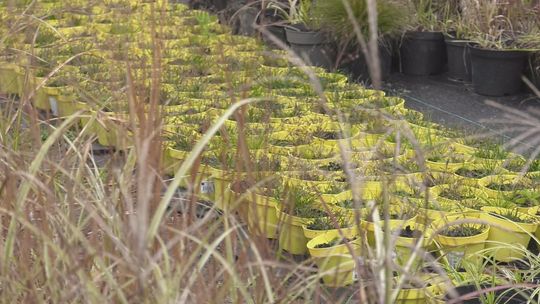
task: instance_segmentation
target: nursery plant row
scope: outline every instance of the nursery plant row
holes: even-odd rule
[[[100,6],[87,6],[76,1],[70,4],[51,1],[31,5],[28,11],[42,19],[32,19],[19,8],[1,7],[2,37],[6,37],[0,64],[0,91],[18,97],[21,102],[30,101],[35,108],[63,118],[77,116],[80,129],[95,135],[99,144],[121,150],[130,149],[138,119],[127,100],[135,100],[143,111],[148,110],[157,97],[164,122],[161,132],[164,171],[174,176],[195,146],[216,122],[222,124],[199,157],[200,161],[183,180],[183,186],[195,195],[212,202],[217,210],[237,213],[252,235],[278,240],[280,249],[294,255],[310,254],[315,261],[325,284],[333,287],[348,286],[358,279],[358,262],[372,249],[381,248],[383,236],[391,236],[397,274],[406,273],[403,268],[420,270],[435,264],[457,271],[482,266],[488,258],[498,262],[511,262],[529,257],[527,246],[538,239],[540,163],[506,151],[499,143],[473,138],[425,120],[421,113],[405,108],[403,99],[350,83],[343,74],[325,72],[322,68],[292,65],[288,52],[265,49],[261,42],[253,38],[232,35],[229,30],[206,12],[191,10],[180,4],[166,4],[158,11],[156,3],[108,2]],[[445,288],[426,272],[432,283],[402,289],[399,301],[437,302],[442,300]],[[220,122],[230,106],[247,97],[253,100]],[[16,26],[21,23],[29,24],[23,30]]]
[[[501,96],[521,93],[525,87],[521,77],[525,74],[536,87],[540,82],[540,68],[538,51],[540,47],[538,42],[540,23],[538,16],[538,3],[531,1],[485,1],[481,3],[473,0],[447,1],[422,0],[418,1],[394,1],[382,0],[376,5],[379,55],[382,78],[388,78],[394,66],[399,66],[399,71],[412,76],[440,75],[446,71],[449,79],[471,84],[477,94],[491,96]],[[253,3],[247,7],[243,7],[235,14],[247,17],[252,15],[257,16],[253,21],[265,29],[264,38],[271,44],[275,44],[276,40],[303,54],[313,64],[330,68],[337,67],[360,79],[369,79],[366,56],[362,50],[358,32],[368,41],[372,38],[369,8],[363,0],[340,0],[318,1],[306,0],[292,1],[270,0],[260,3]]]

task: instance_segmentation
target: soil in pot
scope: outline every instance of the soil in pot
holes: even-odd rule
[[[492,182],[488,184],[485,187],[492,190],[501,191],[505,191],[505,192],[509,191],[522,190],[528,188],[526,184],[520,183],[502,183]]]
[[[487,212],[491,215],[495,217],[508,220],[517,223],[534,223],[537,221],[532,217],[525,217],[516,210],[509,209],[504,211],[496,212]]]
[[[507,51],[484,49],[475,46],[471,47],[472,69],[472,81],[475,92],[481,95],[490,96],[501,96],[514,95],[521,92],[523,87],[522,77],[526,64],[528,53],[523,51]]]
[[[511,172],[518,173],[519,173],[524,169],[526,169],[525,172],[536,172],[540,171],[540,160],[536,159],[532,161],[530,165],[526,166],[526,161],[522,159],[518,158],[509,161],[505,166],[505,168]]]
[[[326,140],[337,140],[342,138],[342,136],[341,132],[337,131],[317,131],[312,135],[315,137]]]
[[[470,178],[478,179],[491,175],[493,171],[488,169],[480,168],[472,169],[474,168],[461,168],[456,171],[456,174],[463,177]]]
[[[409,32],[404,35],[400,51],[402,70],[406,75],[423,76],[441,74],[444,70],[446,59],[446,52],[443,33],[439,32]]]
[[[315,248],[328,248],[340,245],[349,243],[354,240],[346,238],[335,238],[329,242],[315,245]]]
[[[459,201],[476,198],[476,194],[471,191],[468,191],[465,189],[457,187],[448,187],[439,193],[439,196],[450,200]]]
[[[448,227],[440,232],[441,235],[449,237],[469,237],[473,236],[478,235],[485,231],[486,227],[487,226],[475,224],[462,224],[460,225],[455,225]]]
[[[406,226],[405,229],[402,229],[399,234],[400,237],[411,238],[417,238],[422,237],[423,233],[422,231],[416,229],[412,229],[411,226]]]

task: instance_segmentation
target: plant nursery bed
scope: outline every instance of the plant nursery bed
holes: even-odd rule
[[[527,247],[540,241],[539,162],[516,173],[527,162],[523,156],[505,150],[500,141],[470,137],[469,129],[484,131],[505,118],[502,110],[484,105],[483,98],[440,78],[417,78],[394,75],[386,91],[371,89],[320,67],[296,67],[288,52],[267,48],[259,38],[236,35],[214,15],[166,1],[109,0],[88,6],[79,1],[81,13],[63,1],[31,1],[31,10],[25,10],[26,1],[9,8],[0,2],[0,34],[9,36],[0,52],[0,92],[12,95],[1,107],[15,110],[0,114],[2,143],[0,196],[11,203],[2,208],[6,237],[1,245],[14,278],[1,281],[16,303],[28,287],[38,303],[44,293],[48,302],[129,302],[266,303],[318,302],[314,294],[358,285],[361,300],[392,303],[443,303],[447,293],[456,287],[473,285],[509,289],[505,284],[536,283],[537,273],[510,274],[497,263],[528,262],[530,271],[540,269],[540,258]],[[285,29],[299,47],[323,62],[327,53],[312,49],[307,42],[328,47],[326,38],[302,26]],[[67,277],[83,291],[54,298]],[[88,161],[93,141],[112,152]],[[513,105],[524,97],[498,98],[504,105]],[[40,121],[36,108],[55,118]],[[26,25],[14,32],[8,25]],[[534,101],[517,104],[524,110]],[[109,156],[109,166],[98,164]],[[426,35],[442,39],[438,33]]]

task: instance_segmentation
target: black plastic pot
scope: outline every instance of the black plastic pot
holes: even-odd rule
[[[448,63],[448,77],[452,80],[458,81],[469,82],[472,80],[472,71],[470,50],[468,44],[470,43],[467,41],[459,40],[445,39]]]
[[[357,81],[365,81],[370,80],[369,68],[368,68],[365,56],[360,50],[354,50],[357,54],[355,59],[350,61],[343,62],[340,67],[345,72],[350,75],[350,79]],[[388,79],[391,73],[392,69],[392,53],[389,47],[380,45],[379,48],[379,56],[381,67],[381,76],[382,80]]]
[[[233,33],[240,35],[249,36],[254,36],[257,32],[254,26],[257,20],[258,14],[259,13],[257,9],[253,7],[248,7],[241,9],[236,13],[236,17],[233,24]]]
[[[270,36],[274,38],[286,45],[288,44],[286,38],[285,29],[284,25],[281,25],[285,22],[281,17],[280,12],[275,9],[265,9],[260,13],[258,23],[265,28],[268,33],[263,33],[262,38],[264,42],[268,45],[272,47],[279,47]]]
[[[540,53],[536,53],[531,56],[528,66],[527,72],[527,76],[528,78],[537,89],[540,90]],[[535,92],[529,88],[529,89],[533,94]]]
[[[286,38],[285,29],[283,26],[273,25],[268,25],[264,28],[268,31],[268,35],[264,34],[263,35],[262,37],[264,42],[268,45],[272,47],[278,47],[278,46],[271,37],[278,40],[282,42],[283,44],[288,45],[287,39]]]
[[[519,304],[526,303],[530,298],[531,290],[522,290],[519,292],[515,290],[509,289],[501,289],[494,292],[494,295],[497,300],[497,303],[514,304]],[[467,285],[463,286],[459,286],[454,289],[458,297],[456,298],[449,293],[445,294],[445,300],[449,301],[453,300],[455,301],[459,299],[458,303],[465,304],[482,304],[481,298],[477,296],[473,297],[468,296],[478,291],[477,287],[473,285]],[[486,289],[490,286],[485,285],[480,287],[482,289]],[[468,298],[465,300],[460,300],[463,298]],[[538,297],[537,295],[535,299]]]
[[[488,96],[499,96],[512,95],[522,92],[523,84],[521,77],[523,75],[529,52],[521,51],[493,50],[480,48],[475,46],[471,46],[472,74],[472,80],[474,89],[477,94]]]
[[[446,52],[443,33],[439,32],[407,32],[404,36],[400,50],[402,70],[404,74],[419,76],[424,76],[440,74],[444,71],[446,60]]]
[[[335,61],[335,50],[327,35],[318,31],[310,31],[301,25],[296,25],[292,26],[287,26],[285,29],[287,41],[288,41],[292,50],[302,58],[307,60],[307,64],[323,67],[329,69],[333,69]]]

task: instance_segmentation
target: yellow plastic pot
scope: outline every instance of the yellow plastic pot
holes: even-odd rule
[[[484,170],[484,168],[486,168],[485,164],[481,164],[477,163],[467,162],[462,167],[456,168],[455,173],[456,179],[461,183],[470,186],[475,187],[479,186],[479,182],[480,178],[468,177],[457,174],[457,171],[462,168],[469,170]],[[497,174],[501,172],[499,170],[494,168],[493,170],[490,170],[490,174]]]
[[[197,192],[204,197],[208,197],[209,192],[213,190],[213,184],[209,178],[210,173],[208,167],[201,164],[195,173],[191,170],[188,172],[188,176],[181,181],[181,186],[187,187],[189,183],[200,188]],[[165,150],[164,165],[167,170],[171,175],[175,174],[178,169],[190,152],[174,149],[169,145],[165,145]]]
[[[492,249],[487,253],[492,255],[496,261],[507,262],[523,258],[525,253],[505,245],[521,246],[525,251],[531,238],[531,234],[537,231],[538,223],[537,219],[528,214],[516,213],[520,218],[534,220],[534,223],[518,223],[489,213],[501,213],[511,211],[510,209],[507,209],[495,207],[483,207],[481,210],[485,212],[481,214],[480,219],[488,222],[491,226],[487,240],[486,249]]]
[[[0,92],[8,94],[19,94],[20,90],[18,84],[19,84],[18,79],[18,72],[19,68],[17,64],[13,63],[2,62],[0,65]]]
[[[50,106],[49,102],[48,97],[44,90],[41,88],[35,91],[38,86],[43,83],[45,78],[41,77],[36,77],[33,73],[35,72],[34,69],[21,67],[15,70],[15,74],[17,83],[17,88],[18,92],[16,92],[19,96],[33,92],[33,99],[32,101],[35,107],[38,109],[46,111],[50,111]]]
[[[87,104],[77,101],[74,96],[70,95],[59,95],[55,98],[58,108],[58,112],[59,116],[63,117],[67,117],[72,115],[78,111],[83,110],[87,108]],[[52,109],[52,102],[51,104],[51,111]],[[51,99],[51,97],[48,98]]]
[[[217,209],[225,211],[231,211],[235,206],[231,205],[232,201],[231,193],[230,188],[230,183],[235,179],[240,179],[244,177],[245,173],[236,172],[232,170],[225,170],[209,167],[209,171],[214,188],[214,192],[210,196],[210,197],[214,203],[214,205]]]
[[[430,208],[419,208],[418,211],[417,222],[426,225],[432,224],[431,223],[440,219],[446,216],[459,212],[459,209],[453,205],[449,205],[441,203],[437,203],[432,200]],[[437,204],[437,207],[433,206],[433,204]]]
[[[358,226],[354,224],[354,219],[351,218],[350,223],[350,227],[341,228],[339,229],[321,230],[317,230],[309,229],[308,226],[310,224],[302,226],[304,233],[305,237],[309,240],[310,240],[320,235],[328,233],[333,233],[337,235],[339,235],[339,231],[347,238],[352,238],[356,236],[358,236],[359,233]],[[362,225],[361,222],[360,225]]]
[[[96,134],[97,132],[98,141],[101,145],[106,146],[114,147],[118,150],[125,150],[132,146],[133,146],[133,133],[128,129],[126,124],[127,120],[126,114],[114,113],[108,113],[106,117],[102,122],[102,124],[97,123]]]
[[[471,156],[467,154],[460,153],[456,151],[450,145],[448,153],[461,155],[459,161],[450,162],[448,161],[432,161],[426,158],[426,166],[430,169],[435,171],[448,172],[454,172],[465,165],[468,161]]]
[[[328,232],[317,236],[309,241],[306,246],[310,254],[316,263],[325,285],[333,287],[340,287],[352,284],[354,281],[355,262],[350,250],[353,250],[354,255],[359,256],[362,247],[354,240],[349,242],[349,247],[345,244],[324,248],[317,248],[318,245],[332,242],[335,238],[339,238],[339,234],[336,232]]]
[[[278,218],[276,211],[277,202],[275,198],[253,193],[254,199],[253,201],[249,200],[248,215],[248,230],[251,232],[263,235],[270,239],[277,238]],[[247,197],[251,200],[251,194]]]
[[[481,233],[473,236],[463,237],[452,237],[444,235],[439,232],[435,237],[436,242],[440,245],[441,252],[447,262],[452,268],[457,269],[461,268],[465,264],[469,264],[478,265],[482,262],[482,258],[481,254],[485,248],[486,242],[488,238],[490,229],[490,225],[485,225],[473,223],[468,223],[465,225],[472,225],[477,228],[483,227],[484,228]],[[459,220],[479,220],[480,213],[466,213],[462,215],[458,215],[448,216],[439,220],[434,223],[434,229],[445,229],[452,226],[454,224]]]
[[[170,156],[169,149],[171,149],[171,143],[166,141],[164,141],[162,145],[162,165],[161,167],[163,171],[166,175],[172,176],[180,164],[180,161],[175,160],[175,159]]]
[[[166,157],[163,160],[173,173],[177,171],[182,163],[186,158],[188,154],[188,152],[180,150],[174,148],[169,144],[168,143],[165,147],[165,153]]]
[[[421,240],[417,240],[416,238],[403,237],[398,235],[395,241],[395,260],[398,265],[405,266],[409,261],[412,257],[412,248],[416,246],[417,242],[421,242],[420,249],[424,251],[417,254],[414,260],[412,265],[412,269],[417,269],[424,262],[422,258],[422,253],[426,252],[430,246],[432,242],[431,237],[431,229],[423,225],[410,222],[399,230],[404,230],[408,226],[416,230],[422,231]]]
[[[403,288],[399,291],[396,299],[395,304],[430,304],[439,303],[439,299],[441,292],[441,284],[432,284],[423,288]],[[426,278],[426,282],[433,282],[433,278]],[[444,303],[444,301],[441,302]]]
[[[385,97],[385,92],[377,90],[366,89],[362,87],[355,87],[353,88],[341,88],[334,90],[326,90],[325,95],[328,100],[333,103],[342,104],[350,102],[351,99],[365,99],[377,97],[377,98],[381,98]]]
[[[281,131],[270,134],[269,139],[269,152],[272,153],[286,156],[297,150],[300,145],[306,144],[310,142],[310,132],[305,130],[304,131],[288,130],[286,131]],[[280,141],[286,141],[291,144],[284,145],[280,145],[276,144]]]
[[[479,179],[478,183],[482,190],[487,194],[489,198],[498,199],[508,197],[513,191],[494,190],[487,187],[490,183],[512,184],[519,183],[523,183],[528,184],[532,186],[532,184],[530,180],[524,177],[520,177],[519,175],[506,174],[502,175],[497,175],[489,176]]]
[[[298,187],[310,190],[312,191],[327,189],[333,186],[341,186],[342,190],[346,188],[347,183],[343,182],[339,182],[335,181],[336,176],[342,177],[341,173],[336,173],[333,175],[323,175],[319,172],[312,170],[308,170],[301,172],[303,171],[283,172],[283,178],[285,182],[292,186]],[[305,179],[307,178],[305,174],[309,174],[309,179]]]
[[[529,210],[529,215],[534,216],[537,220],[539,224],[537,229],[534,234],[535,237],[537,242],[537,246],[540,242],[540,210],[536,210],[534,213],[532,210]]]
[[[314,137],[314,143],[320,143],[334,148],[338,148],[342,145],[346,146],[351,139],[354,138],[360,134],[360,130],[358,126],[350,126],[346,129],[342,131],[338,123],[325,123],[315,128]],[[317,132],[336,132],[340,138],[334,139],[325,139],[317,136]]]
[[[327,163],[333,160],[339,161],[338,154],[339,153],[336,147],[323,144],[324,143],[311,143],[313,144],[303,145],[297,146],[295,150],[291,152],[291,157],[299,162],[299,164],[305,165],[308,167],[315,167],[321,164]]]
[[[454,184],[450,184],[446,185],[438,185],[432,188],[434,193],[437,195],[437,200],[442,204],[467,207],[467,206],[483,204],[486,203],[487,195],[482,189],[465,185]],[[460,200],[456,200],[448,198],[441,196],[441,193],[444,193],[445,190],[453,187],[457,187],[455,191],[459,191],[464,194]]]
[[[385,143],[381,140],[383,139],[383,134],[364,132],[365,131],[360,131],[353,139],[352,137],[351,143],[352,147],[358,148],[361,147],[371,148],[379,144]]]
[[[328,193],[331,192],[328,187],[330,186],[328,185],[321,185],[318,187],[317,193],[320,194],[322,201],[328,204],[334,205],[338,202],[345,200],[351,197],[352,197],[352,191],[350,190],[346,190],[342,192],[338,193]],[[347,186],[347,184],[343,184],[339,183],[339,185]]]
[[[277,207],[276,205],[276,210],[279,221],[280,230],[279,235],[279,244],[280,248],[292,254],[297,255],[302,255],[306,253],[307,249],[306,245],[308,241],[304,234],[303,230],[303,226],[308,224],[313,218],[303,218],[295,216],[290,215],[280,210],[279,204]]]
[[[409,218],[405,219],[392,219],[396,214],[400,218],[402,217],[404,212],[408,212],[407,208],[401,205],[391,205],[389,209],[389,213],[390,217],[388,221],[388,227],[392,230],[400,229],[404,228],[408,225],[415,224],[417,216],[415,215]],[[374,246],[376,241],[375,236],[375,231],[376,227],[375,222],[370,221],[365,218],[362,222],[363,226],[366,230],[369,245]],[[383,218],[378,223],[381,229],[383,229],[385,224]],[[365,217],[369,216],[370,212],[366,209],[363,210]]]

